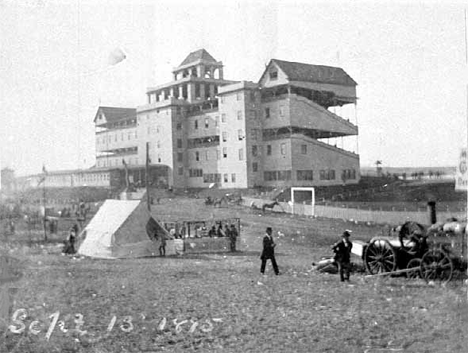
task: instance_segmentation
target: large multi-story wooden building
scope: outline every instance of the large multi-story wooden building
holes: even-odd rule
[[[168,185],[176,188],[189,187],[207,187],[213,183],[223,188],[248,188],[258,186],[306,186],[357,183],[359,179],[359,156],[353,151],[348,151],[325,142],[334,139],[358,135],[357,126],[331,112],[330,108],[356,104],[356,82],[340,68],[288,62],[274,59],[270,61],[258,83],[226,80],[223,76],[223,65],[203,49],[192,53],[173,71],[173,81],[147,90],[147,104],[136,108],[136,121],[131,132],[135,137],[135,164],[144,165],[147,151],[152,165],[167,166],[167,176],[160,176]]]
[[[334,112],[356,105],[356,83],[342,68],[298,63],[272,59],[266,67],[258,83],[223,79],[223,62],[217,62],[206,50],[202,49],[189,54],[173,72],[173,81],[147,90],[147,104],[134,108],[99,107],[95,116],[96,165],[89,170],[51,173],[47,175],[47,186],[83,185],[122,188],[127,184],[144,185],[149,171],[148,180],[152,186],[179,188],[205,188],[215,184],[221,188],[316,186],[357,183],[360,179],[357,149],[343,148],[345,140],[356,139],[358,132],[357,124],[339,116]],[[355,142],[346,146],[358,146]]]

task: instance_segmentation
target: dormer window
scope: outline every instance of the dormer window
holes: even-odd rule
[[[270,80],[277,80],[278,76],[278,71],[271,71],[269,72],[270,78]]]

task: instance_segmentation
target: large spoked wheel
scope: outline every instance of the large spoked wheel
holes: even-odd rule
[[[450,281],[453,275],[453,262],[446,252],[440,249],[432,249],[425,253],[421,260],[421,274],[423,278],[427,281],[431,281],[438,280],[444,282]]]
[[[407,267],[408,272],[407,273],[407,278],[413,279],[417,278],[421,278],[421,259],[419,258],[416,258],[412,259],[408,262]]]
[[[367,247],[365,252],[364,257],[365,264],[367,269],[370,274],[375,274],[387,272],[391,272],[395,270],[397,265],[396,258],[396,254],[395,250],[392,246],[387,240],[383,239],[374,239]]]

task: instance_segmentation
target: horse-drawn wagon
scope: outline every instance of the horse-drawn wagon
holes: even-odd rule
[[[447,227],[447,224],[434,226],[427,229],[421,225],[414,222],[407,222],[397,229],[394,230],[395,236],[378,236],[373,238],[367,243],[354,241],[355,247],[354,254],[361,256],[366,268],[370,275],[397,274],[405,274],[409,278],[420,277],[428,281],[434,281],[449,282],[455,274],[459,274],[466,270],[467,266],[465,224],[461,227]],[[409,238],[405,240],[405,235]]]

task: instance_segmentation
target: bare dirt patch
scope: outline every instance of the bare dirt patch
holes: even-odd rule
[[[24,307],[28,312],[28,318],[10,323],[18,330],[25,326],[23,333],[1,330],[0,351],[13,352],[290,352],[464,352],[468,333],[468,312],[466,287],[461,280],[451,282],[446,286],[401,278],[367,278],[362,274],[354,273],[349,284],[341,283],[336,275],[318,273],[312,270],[311,263],[330,253],[330,247],[344,228],[353,229],[353,238],[366,240],[382,231],[380,227],[333,220],[293,217],[283,214],[255,212],[245,208],[205,207],[202,200],[165,199],[153,207],[153,215],[160,220],[223,218],[240,217],[242,224],[240,253],[209,254],[175,257],[109,261],[63,256],[40,246],[36,252],[20,241],[9,247],[2,243],[3,250],[24,261],[24,273],[14,297],[13,311]],[[267,267],[267,277],[259,275],[261,239],[266,226],[272,226],[278,243],[277,258],[282,275],[274,276],[271,267]],[[45,337],[57,311],[60,315],[49,340]]]

